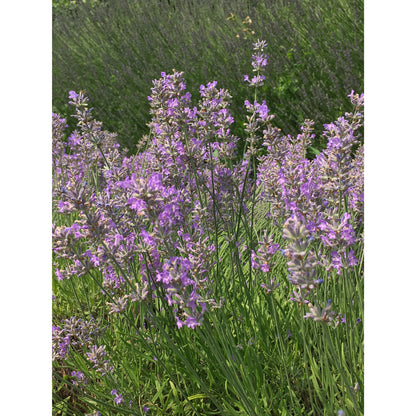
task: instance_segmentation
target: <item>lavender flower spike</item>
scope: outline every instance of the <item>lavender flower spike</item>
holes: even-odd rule
[[[283,231],[283,237],[290,242],[287,247],[282,253],[289,259],[288,263],[289,279],[290,283],[294,284],[302,289],[311,290],[316,288],[318,284],[322,283],[322,279],[316,279],[316,268],[318,264],[316,256],[312,251],[308,249],[310,242],[310,234],[307,230],[303,218],[297,215],[294,215],[286,221]]]
[[[313,306],[310,302],[309,304],[310,312],[305,314],[304,318],[307,319],[311,318],[315,321],[329,322],[333,321],[334,313],[331,309],[332,305],[331,300],[328,300],[327,306],[322,310],[321,311],[319,307]]]
[[[264,50],[267,45],[266,41],[262,41],[258,40],[257,42],[253,43],[253,47],[254,53],[252,56],[252,62],[253,72],[255,72],[255,76],[250,79],[248,75],[244,75],[244,81],[249,82],[249,86],[255,87],[264,85],[265,76],[261,74],[264,70],[264,69],[267,64],[268,55],[264,53]]]

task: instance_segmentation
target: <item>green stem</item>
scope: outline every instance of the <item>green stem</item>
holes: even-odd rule
[[[342,378],[345,387],[354,405],[357,415],[360,415],[360,411],[357,403],[356,398],[353,392],[349,387],[350,387],[348,382],[347,377],[343,368],[339,362],[337,353],[336,353],[329,333],[329,329],[327,325],[323,323],[324,334],[327,347],[328,345],[331,352],[332,357],[339,372]]]

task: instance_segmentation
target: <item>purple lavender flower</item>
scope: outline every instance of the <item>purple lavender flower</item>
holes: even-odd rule
[[[117,405],[120,404],[124,403],[124,399],[121,394],[118,394],[117,390],[113,389],[110,393],[115,396],[114,400]]]
[[[251,264],[254,269],[259,269],[266,273],[270,271],[274,267],[275,263],[272,259],[273,259],[275,254],[279,251],[280,247],[278,243],[273,243],[273,235],[268,235],[266,229],[263,234],[262,240],[258,242],[259,246],[260,246],[256,253],[253,249],[251,255]]]
[[[128,300],[128,299],[127,295],[126,295],[122,297],[118,297],[115,301],[111,302],[106,302],[107,306],[109,306],[110,310],[109,313],[111,314],[115,314],[123,312],[125,310]]]
[[[271,293],[273,291],[278,287],[280,286],[280,283],[276,283],[276,279],[275,278],[271,278],[269,282],[265,283],[263,283],[259,286],[265,289],[267,293]]]
[[[74,91],[69,91],[69,99],[74,100],[76,100],[77,99],[79,95]]]
[[[327,323],[331,323],[333,321],[334,317],[334,313],[331,309],[332,305],[331,300],[328,300],[327,306],[323,309],[321,310],[320,308],[309,303],[308,307],[309,305],[310,312],[305,314],[304,318],[307,319],[312,319],[315,321],[319,321]]]
[[[316,278],[316,269],[318,265],[316,255],[309,248],[309,233],[304,224],[304,218],[294,215],[285,222],[283,230],[283,237],[290,242],[287,247],[283,252],[289,260],[287,264],[289,273],[289,281],[300,289],[309,291],[316,288],[323,280]]]
[[[253,71],[257,74],[250,79],[248,75],[244,75],[244,81],[249,82],[249,86],[256,87],[264,85],[265,75],[261,74],[264,70],[264,69],[267,64],[267,60],[268,56],[264,53],[264,49],[267,47],[267,43],[264,41],[258,41],[253,43],[253,47],[254,53],[252,56],[252,63]]]
[[[60,359],[65,359],[69,353],[70,345],[70,338],[66,335],[62,329],[56,326],[52,326],[52,356],[53,360]]]
[[[102,329],[100,325],[100,321],[96,321],[92,319],[89,321],[85,321],[81,319],[77,319],[76,317],[72,317],[63,321],[63,325],[60,327],[53,325],[52,328],[52,336],[53,360],[58,359],[66,359],[72,347],[80,347],[85,345],[88,346],[96,339],[100,337],[102,333]]]
[[[72,383],[76,386],[80,386],[84,385],[88,383],[88,379],[85,376],[83,372],[79,371],[72,371],[71,373],[72,379],[73,377]]]
[[[354,92],[354,90],[352,90],[350,94],[348,96],[355,107],[362,107],[364,104],[364,94],[359,95]]]
[[[105,350],[105,346],[101,345],[99,348],[97,345],[93,345],[90,349],[90,352],[86,352],[87,359],[93,363],[93,368],[103,376],[109,373],[113,372],[114,368],[109,364],[109,360],[105,359],[107,354]]]
[[[250,77],[247,75],[244,76],[244,81],[248,82],[249,84],[249,86],[254,87],[263,86],[264,84],[265,76],[260,74],[260,75],[253,76],[252,78],[248,78]]]
[[[306,299],[306,298],[310,292],[309,290],[305,292],[303,291],[301,287],[297,286],[296,290],[292,291],[293,294],[290,300],[298,303],[298,305],[307,304],[311,303]]]
[[[267,65],[267,55],[262,55],[262,54],[260,55],[253,55],[252,58],[252,65],[254,70],[259,70]]]
[[[350,389],[356,394],[358,393],[359,389],[360,389],[359,384],[357,381],[354,385],[355,386],[350,386]]]
[[[148,282],[145,281],[140,284],[139,283],[135,283],[135,290],[129,294],[130,300],[133,302],[138,302],[143,301],[146,299],[149,292],[148,289],[149,287]]]

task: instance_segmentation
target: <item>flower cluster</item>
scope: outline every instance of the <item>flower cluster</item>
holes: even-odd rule
[[[244,102],[248,115],[246,116],[247,120],[244,124],[245,130],[248,134],[247,140],[248,150],[245,154],[245,157],[255,156],[259,150],[257,145],[261,139],[257,134],[260,129],[265,126],[270,127],[270,123],[273,119],[275,115],[269,114],[270,111],[264,99],[261,104],[257,100],[257,87],[264,85],[265,76],[263,74],[265,68],[267,64],[267,60],[268,56],[263,52],[267,45],[268,44],[264,41],[258,41],[253,44],[254,53],[252,57],[252,62],[253,70],[256,75],[250,79],[248,75],[244,75],[244,81],[250,82],[248,86],[255,87],[255,97],[253,105],[248,99]]]
[[[258,183],[262,188],[262,198],[271,203],[273,216],[277,224],[281,224],[282,219],[297,215],[303,218],[306,228],[315,239],[322,241],[325,252],[321,253],[319,262],[329,271],[336,270],[339,275],[343,270],[358,263],[352,248],[360,239],[359,231],[363,223],[363,147],[357,134],[363,117],[359,107],[363,102],[363,97],[352,94],[352,101],[355,106],[354,113],[347,113],[335,122],[325,126],[324,134],[328,139],[327,147],[312,161],[306,158],[307,149],[313,139],[313,122],[306,120],[301,133],[295,138],[288,136],[281,137],[278,128],[265,129],[264,143],[268,151],[267,155],[262,157],[259,167]]]
[[[65,359],[68,355],[72,347],[79,349],[79,348],[85,346],[90,346],[102,335],[104,328],[102,327],[100,322],[93,319],[87,321],[74,317],[64,320],[61,327],[53,325],[52,328],[52,356],[53,360],[61,359]]]
[[[89,352],[86,353],[87,358],[93,365],[93,369],[95,370],[103,376],[114,371],[114,367],[110,365],[110,361],[107,358],[107,353],[105,350],[106,346],[102,345],[98,347],[97,345],[92,345]]]
[[[315,321],[320,321],[328,323],[332,322],[334,318],[334,312],[331,310],[332,304],[331,300],[328,300],[327,306],[323,309],[321,310],[318,306],[313,306],[310,302],[308,305],[310,309],[310,312],[305,314],[306,319],[310,318],[314,320]]]
[[[262,238],[258,243],[259,246],[257,250],[251,250],[251,267],[255,270],[259,270],[264,273],[267,279],[267,280],[259,285],[269,293],[275,290],[281,284],[276,282],[276,277],[272,273],[273,269],[276,264],[276,253],[280,251],[280,245],[274,242],[274,235],[268,235],[267,230],[264,230]]]
[[[263,234],[262,240],[258,242],[259,248],[256,253],[253,249],[252,251],[251,258],[251,262],[253,269],[259,269],[264,272],[270,272],[273,268],[275,264],[272,260],[275,253],[279,251],[280,247],[278,243],[273,243],[273,235],[268,235],[266,229]]]
[[[362,238],[363,212],[363,164],[364,150],[358,133],[363,120],[362,107],[365,99],[352,91],[350,97],[354,110],[332,123],[325,125],[323,134],[327,139],[327,147],[312,160],[307,158],[307,151],[314,138],[312,121],[306,120],[302,127],[302,131],[297,137],[281,136],[278,128],[268,126],[264,131],[264,145],[267,149],[267,154],[261,157],[258,171],[257,184],[261,189],[261,200],[271,204],[271,214],[277,226],[283,226],[283,236],[288,243],[281,252],[287,259],[289,282],[295,286],[291,300],[301,304],[309,304],[310,312],[304,317],[327,322],[333,321],[333,314],[330,304],[321,311],[318,306],[313,306],[308,300],[311,293],[324,281],[317,277],[318,268],[322,268],[329,273],[334,271],[339,275],[345,270],[358,264],[355,247]]]
[[[131,302],[149,302],[162,295],[175,314],[178,327],[185,325],[193,329],[200,324],[209,305],[218,304],[210,296],[210,271],[214,248],[212,238],[218,226],[231,230],[244,192],[248,194],[251,190],[252,182],[246,178],[245,163],[234,163],[237,138],[230,134],[230,126],[234,121],[228,110],[231,97],[227,90],[217,88],[217,82],[201,85],[199,107],[190,107],[191,96],[186,90],[183,73],[174,71],[173,74],[162,73],[160,79],[153,82],[152,94],[149,98],[152,117],[146,150],[130,157],[119,151],[113,134],[101,131],[101,123],[94,121],[85,93],[70,92],[70,104],[75,106],[79,129],[70,135],[66,143],[64,137],[65,121],[54,115],[54,141],[58,143],[54,150],[54,204],[63,215],[76,214],[71,225],[53,225],[53,248],[56,261],[55,273],[59,280],[83,276],[97,269],[101,272],[103,293],[109,298],[106,302],[111,314],[123,313]]]
[[[300,216],[294,215],[285,222],[283,230],[283,236],[288,242],[286,249],[281,251],[288,260],[289,282],[303,290],[312,290],[316,288],[318,284],[322,283],[322,280],[316,278],[316,268],[318,264],[317,259],[310,247],[311,238]]]
[[[259,40],[253,44],[254,55],[253,53],[252,58],[252,65],[255,76],[251,78],[247,75],[244,76],[244,81],[248,82],[250,86],[256,87],[264,85],[265,76],[263,74],[265,66],[266,68],[268,56],[264,53],[264,49],[267,47],[267,43],[263,40],[261,41]]]
[[[72,371],[71,374],[72,379],[72,384],[78,387],[81,387],[87,384],[88,384],[89,380],[88,379],[84,374],[83,372],[79,371]]]

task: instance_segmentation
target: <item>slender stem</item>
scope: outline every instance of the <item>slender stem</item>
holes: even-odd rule
[[[344,369],[340,364],[338,359],[338,355],[335,351],[329,332],[329,327],[325,324],[323,324],[324,334],[327,346],[329,346],[333,359],[338,370],[341,375],[344,385],[350,397],[353,402],[357,415],[360,415],[360,411],[358,406],[354,392],[350,388]]]

